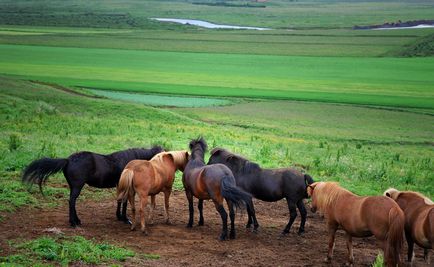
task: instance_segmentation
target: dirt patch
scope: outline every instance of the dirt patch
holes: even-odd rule
[[[0,254],[4,256],[15,252],[7,245],[7,240],[30,239],[49,234],[46,230],[55,227],[67,235],[78,235],[130,248],[139,253],[159,254],[161,258],[157,260],[145,260],[139,264],[153,266],[343,266],[346,260],[347,251],[342,231],[337,232],[334,260],[332,264],[323,263],[327,250],[327,234],[324,220],[317,214],[313,214],[309,211],[305,234],[302,238],[296,234],[299,224],[299,216],[290,234],[282,238],[278,236],[288,221],[288,210],[285,201],[270,203],[254,201],[260,226],[260,232],[256,234],[246,231],[244,226],[247,220],[246,213],[238,212],[236,219],[237,239],[223,242],[217,240],[221,230],[221,220],[212,202],[204,202],[205,226],[197,226],[197,208],[195,212],[195,226],[191,229],[185,228],[188,218],[187,202],[183,192],[174,192],[171,198],[171,215],[172,225],[163,224],[163,196],[157,196],[157,206],[153,225],[149,226],[149,235],[145,236],[139,231],[131,232],[128,226],[115,220],[115,200],[107,200],[98,202],[78,200],[77,210],[83,226],[75,229],[69,227],[67,206],[48,209],[23,209],[17,212],[5,215],[0,225]],[[355,266],[371,266],[379,251],[374,238],[353,238]],[[417,247],[415,251],[416,259],[414,266],[428,266],[423,264],[423,250]],[[130,260],[124,264],[132,266],[138,263]]]

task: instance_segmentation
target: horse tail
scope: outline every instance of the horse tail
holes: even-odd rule
[[[230,176],[225,176],[221,181],[221,193],[223,197],[224,198],[234,204],[236,208],[241,208],[241,209],[245,207],[245,205],[250,209],[254,208],[253,207],[252,198],[251,194],[248,193],[238,187],[233,183],[231,181]]]
[[[57,173],[61,171],[65,168],[68,163],[68,159],[63,158],[61,159],[44,158],[33,161],[24,169],[22,176],[22,182],[32,184],[38,184],[41,192],[43,195],[42,186],[51,175]]]
[[[128,198],[130,196],[134,195],[135,193],[133,181],[134,175],[134,171],[130,169],[124,169],[121,174],[119,182],[117,188],[117,200],[120,201],[125,202]]]
[[[400,253],[403,243],[403,236],[405,220],[403,211],[397,206],[394,206],[389,212],[389,229],[386,236],[385,257],[386,262],[387,260],[387,266],[397,266],[400,262]]]
[[[305,191],[305,198],[309,198],[309,195],[307,193],[307,188],[309,185],[314,183],[315,182],[311,176],[307,174],[304,174],[304,182],[306,186]]]

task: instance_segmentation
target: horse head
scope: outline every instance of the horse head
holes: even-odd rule
[[[307,186],[307,195],[312,199],[311,204],[311,210],[314,214],[317,210],[317,198],[314,194],[315,187],[317,186],[319,182],[315,182]]]

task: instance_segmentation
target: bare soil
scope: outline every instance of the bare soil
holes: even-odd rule
[[[157,195],[157,208],[154,214],[154,224],[148,227],[149,235],[145,236],[139,231],[130,231],[129,226],[116,220],[115,215],[116,202],[111,199],[100,201],[77,201],[77,211],[83,225],[77,228],[71,228],[68,224],[68,209],[66,204],[55,208],[24,208],[14,213],[5,214],[4,219],[0,224],[0,252],[2,256],[16,253],[8,244],[7,240],[33,239],[43,235],[51,235],[46,230],[55,227],[67,235],[79,235],[99,241],[104,241],[116,245],[130,248],[140,254],[159,254],[161,259],[152,260],[136,257],[122,264],[132,266],[138,265],[147,266],[342,266],[346,263],[347,252],[343,232],[338,230],[333,261],[330,265],[323,262],[327,252],[328,237],[325,226],[325,220],[317,214],[308,213],[305,236],[298,236],[299,216],[288,235],[281,238],[280,234],[288,220],[288,210],[285,201],[270,203],[255,200],[255,206],[261,230],[256,234],[246,230],[245,225],[247,219],[246,212],[237,211],[236,222],[237,236],[235,240],[221,241],[217,240],[221,230],[221,220],[212,202],[204,202],[205,226],[197,226],[198,212],[195,208],[195,225],[192,229],[185,228],[188,218],[188,207],[184,192],[174,192],[171,197],[170,208],[172,225],[165,225],[163,214],[163,196]],[[375,238],[353,238],[355,266],[371,266],[380,250],[376,243]],[[413,266],[429,266],[423,262],[423,250],[416,246],[416,258]]]

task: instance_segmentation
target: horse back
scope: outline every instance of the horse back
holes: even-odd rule
[[[82,183],[86,183],[92,186],[100,188],[108,188],[115,187],[119,180],[123,168],[119,168],[116,164],[104,155],[85,151],[72,154],[68,159],[68,164],[64,171],[64,174],[66,178],[71,185]]]

